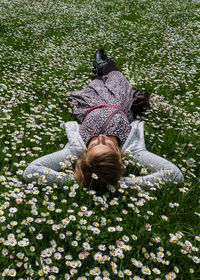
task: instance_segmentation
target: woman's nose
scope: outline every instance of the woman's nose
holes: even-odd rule
[[[105,142],[105,140],[104,135],[100,134],[98,137],[98,140],[100,144],[104,144]]]

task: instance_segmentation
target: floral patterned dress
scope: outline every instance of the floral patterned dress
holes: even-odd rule
[[[106,75],[102,76],[101,78],[97,78],[90,82],[83,90],[76,91],[70,93],[74,106],[74,113],[77,119],[81,124],[79,132],[82,138],[86,145],[87,145],[92,137],[99,135],[100,131],[110,114],[117,109],[116,108],[108,107],[103,107],[93,110],[87,115],[88,110],[93,107],[101,104],[105,104],[117,106],[124,109],[125,113],[120,110],[111,120],[108,124],[104,132],[105,135],[113,136],[117,137],[121,146],[124,144],[131,130],[131,126],[130,124],[133,120],[133,115],[130,103],[125,109],[124,107],[133,97],[134,92],[130,84],[120,71],[112,71]]]

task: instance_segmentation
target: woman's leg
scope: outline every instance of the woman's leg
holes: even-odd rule
[[[104,84],[106,81],[106,87],[109,91],[114,93],[115,92],[116,97],[119,101],[121,99],[123,105],[127,104],[134,96],[134,102],[131,107],[131,105],[127,107],[132,108],[131,109],[134,119],[137,115],[142,116],[143,112],[145,112],[146,108],[149,107],[149,95],[147,92],[143,91],[137,91],[137,92],[132,90],[132,86],[130,84],[120,71],[116,65],[114,61],[108,59],[103,50],[104,49],[100,49],[96,51],[95,56],[94,64],[93,65],[96,71],[97,76],[94,77],[94,79],[98,79],[104,81]],[[112,72],[115,71],[112,75],[111,71]],[[119,93],[122,97],[120,98]]]
[[[93,81],[95,79],[104,80],[103,77],[108,75],[109,73],[113,71],[117,71],[120,72],[120,71],[116,65],[114,61],[110,60],[109,60],[107,64],[103,66],[103,68],[101,70],[101,74],[98,74],[98,73],[93,77]]]
[[[107,75],[111,72],[114,71],[119,71],[119,70],[116,65],[114,61],[109,60],[107,56],[102,48],[99,48],[95,53],[95,58],[93,64],[93,70],[95,74],[95,78],[101,79],[102,76]]]
[[[111,72],[114,71],[119,71],[120,73],[120,71],[116,65],[114,61],[110,60],[109,60],[107,64],[102,68],[102,76],[107,75]]]

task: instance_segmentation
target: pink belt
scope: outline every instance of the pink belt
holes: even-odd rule
[[[89,114],[90,112],[98,108],[105,107],[110,107],[118,109],[122,111],[126,116],[128,119],[128,117],[125,111],[121,108],[117,106],[105,104],[102,104],[95,106],[91,108],[88,110],[87,109],[87,113],[85,117],[86,118]]]

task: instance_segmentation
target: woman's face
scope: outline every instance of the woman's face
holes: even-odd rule
[[[108,151],[115,150],[113,151],[118,151],[119,146],[118,145],[116,138],[117,137],[112,136],[108,136],[101,134],[97,137],[93,137],[90,142],[88,146],[88,153],[87,153],[90,158],[98,155],[102,153],[104,153]]]

